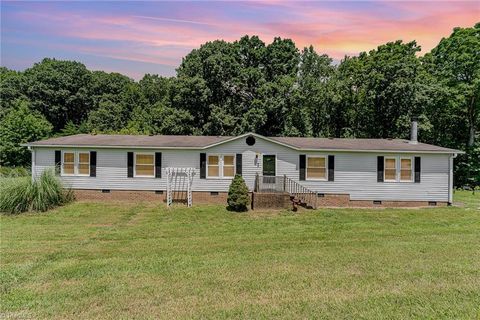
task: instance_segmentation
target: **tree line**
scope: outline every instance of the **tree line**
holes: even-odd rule
[[[480,23],[470,28],[455,28],[450,36],[441,40],[437,46],[423,56],[419,56],[420,46],[414,41],[406,43],[400,41],[390,42],[353,57],[347,56],[337,64],[327,55],[318,53],[312,46],[299,50],[291,39],[275,38],[272,43],[266,45],[258,36],[245,36],[235,42],[215,41],[205,43],[184,57],[173,78],[147,74],[139,82],[121,74],[89,70],[80,62],[45,59],[22,72],[0,68],[0,95],[1,99],[0,122],[0,166],[24,166],[30,163],[29,152],[18,144],[25,142],[55,136],[83,133],[218,135],[238,135],[249,131],[269,136],[337,137],[362,138],[408,138],[411,117],[419,117],[419,141],[467,151],[456,159],[456,185],[478,184],[480,180]]]

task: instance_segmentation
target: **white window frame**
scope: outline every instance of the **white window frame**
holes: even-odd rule
[[[90,176],[90,163],[91,165],[90,151],[78,151],[66,150],[62,150],[61,155],[61,176],[67,176],[65,177],[72,176],[86,176],[84,177]],[[72,174],[68,173],[68,174],[64,172],[64,165],[65,163],[64,158],[64,154],[67,153],[73,153],[74,157],[74,161],[73,163],[74,169],[74,173]],[[86,153],[89,155],[88,170],[88,174],[80,174],[79,171],[79,166],[80,162],[79,161],[80,153]]]
[[[156,174],[155,157],[155,153],[153,152],[134,152],[134,164],[133,162],[134,176],[136,178],[155,178]],[[152,155],[153,157],[153,175],[137,175],[136,170],[136,164],[137,166],[136,159],[137,155]]]
[[[408,183],[413,183],[414,181],[414,157],[412,156],[384,156],[384,182]],[[411,171],[410,180],[402,180],[401,177],[401,160],[403,159],[409,159],[411,164]],[[388,159],[394,159],[395,161],[395,178],[394,180],[390,179],[386,179],[386,160]]]
[[[221,174],[222,178],[227,179],[232,179],[235,177],[236,173],[236,155],[234,154],[222,154],[221,157]],[[225,156],[229,156],[233,157],[233,176],[224,176],[224,169],[225,165],[224,158]],[[229,164],[228,166],[230,166]]]
[[[384,168],[383,172],[384,176],[384,182],[398,182],[398,157],[396,156],[385,156],[384,159]],[[386,168],[387,170],[386,164],[388,159],[392,159],[395,160],[395,169],[394,167],[395,173],[395,178],[393,179],[387,179],[386,176]]]
[[[328,156],[326,155],[321,154],[315,155],[317,154],[312,154],[310,155],[306,155],[305,166],[305,180],[312,181],[328,181]],[[325,160],[325,178],[309,178],[308,175],[308,159],[311,158],[324,158]]]
[[[410,183],[414,181],[413,177],[414,177],[414,157],[402,156],[400,157],[399,158],[398,175],[399,182],[404,183]],[[401,163],[402,159],[406,159],[410,160],[411,167],[410,168],[411,173],[410,175],[410,179],[408,180],[402,180],[401,177],[401,172],[402,168],[401,167]]]
[[[224,153],[226,154],[212,153],[208,153],[206,156],[206,178],[209,179],[233,179],[236,174],[236,154]],[[218,176],[211,176],[210,177],[208,168],[209,166],[209,157],[211,156],[218,156],[218,160],[219,174]],[[224,170],[223,172],[224,164],[224,156],[232,156],[233,158],[233,166],[234,172],[233,176],[224,176]]]
[[[62,150],[61,155],[61,176],[75,176],[76,174],[76,152],[74,151],[66,150]],[[72,173],[65,173],[64,170],[64,165],[65,163],[64,158],[64,154],[66,153],[73,153],[73,158],[74,156],[73,162],[73,166],[74,172]]]

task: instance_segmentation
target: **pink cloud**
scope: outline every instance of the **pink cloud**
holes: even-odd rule
[[[449,35],[454,26],[471,26],[479,20],[479,8],[477,2],[382,2],[380,6],[393,13],[387,16],[379,16],[379,11],[367,11],[343,10],[327,7],[326,3],[302,3],[275,1],[263,1],[261,2],[244,2],[231,4],[245,11],[265,17],[255,19],[248,16],[239,16],[234,18],[217,10],[205,7],[191,11],[187,10],[170,16],[160,16],[140,14],[120,14],[96,13],[86,14],[59,10],[53,6],[48,10],[25,11],[20,13],[18,18],[38,26],[36,32],[83,40],[82,44],[74,45],[70,49],[106,57],[177,66],[188,52],[206,42],[218,39],[233,41],[246,34],[259,36],[268,43],[276,36],[293,39],[299,48],[312,44],[319,52],[328,54],[339,60],[346,54],[351,55],[370,50],[381,44],[399,39],[406,41],[416,40],[425,53],[435,46],[442,37]],[[285,12],[285,16],[270,14],[273,10],[280,13]]]

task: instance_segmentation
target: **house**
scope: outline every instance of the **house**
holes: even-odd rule
[[[229,186],[235,173],[242,175],[248,187],[260,203],[265,201],[261,194],[287,194],[313,206],[415,206],[444,205],[452,203],[453,173],[453,160],[460,151],[417,142],[416,135],[416,123],[413,122],[411,140],[393,139],[354,139],[286,137],[267,137],[252,133],[235,136],[165,136],[101,135],[81,134],[50,139],[26,144],[32,152],[32,177],[39,176],[45,169],[54,168],[65,184],[73,189],[78,199],[125,199],[166,200],[168,205],[176,199],[184,199],[188,204],[206,202],[225,203]],[[275,197],[270,199],[270,205],[277,205],[284,200]]]

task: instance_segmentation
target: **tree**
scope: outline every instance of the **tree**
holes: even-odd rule
[[[26,87],[25,78],[23,73],[11,70],[4,67],[0,67],[0,99],[1,103],[0,114],[0,120],[11,109],[18,99],[24,100],[28,100],[24,93]]]
[[[109,100],[104,100],[100,102],[98,109],[91,111],[86,122],[86,126],[90,132],[101,132],[105,133],[118,131],[125,127],[127,123],[127,113],[123,104],[121,103],[116,103]]]
[[[239,212],[248,211],[248,207],[250,203],[250,197],[248,189],[244,180],[241,175],[235,175],[235,176],[230,185],[227,198],[228,208],[230,210]]]
[[[179,110],[183,109],[189,112],[194,118],[195,127],[193,131],[196,134],[202,134],[204,126],[206,125],[210,116],[210,109],[208,104],[211,94],[211,90],[207,87],[207,83],[200,77],[197,76],[193,77],[180,77],[175,80],[173,84],[172,103],[172,107]]]
[[[128,127],[138,132],[145,134],[183,135],[188,135],[193,133],[194,121],[193,117],[187,110],[177,109],[166,106],[161,102],[158,102],[147,109],[136,108],[132,113],[132,119],[129,123]]]
[[[334,75],[335,69],[332,64],[332,59],[325,55],[320,55],[314,51],[313,45],[302,51],[300,58],[300,63],[298,75],[298,99],[299,110],[290,117],[297,119],[306,119],[302,129],[295,135],[310,136],[330,136],[335,134],[335,127],[336,123],[331,121],[333,117],[332,102],[331,104],[332,94],[330,84],[330,78]]]
[[[62,129],[68,121],[78,124],[84,120],[93,106],[92,98],[89,93],[89,87],[91,80],[91,73],[84,65],[78,62],[57,60],[45,58],[42,62],[36,64],[31,68],[26,70],[24,74],[27,80],[26,94],[32,102],[31,109],[41,112],[54,127],[55,131]]]
[[[134,81],[126,76],[118,73],[108,73],[101,71],[93,71],[91,75],[91,80],[89,84],[89,93],[93,99],[94,109],[98,108],[99,104],[102,100],[109,100],[117,103],[122,101],[122,93],[126,91],[129,86],[134,84]]]
[[[267,80],[271,81],[278,77],[289,75],[293,76],[297,73],[300,57],[299,52],[294,42],[290,39],[282,39],[279,37],[275,37],[273,42],[266,47],[266,50],[263,63],[265,65],[266,69]]]
[[[421,50],[414,41],[405,44],[401,41],[395,41],[379,46],[376,50],[372,50],[368,53],[362,52],[359,57],[353,58],[356,68],[350,69],[357,73],[352,75],[355,79],[355,94],[359,95],[358,103],[356,112],[360,127],[365,128],[366,132],[362,136],[374,138],[404,138],[408,133],[399,130],[398,121],[401,115],[416,116],[416,92],[418,69],[420,64],[415,54]]]
[[[32,111],[29,107],[28,101],[17,100],[14,104],[14,108],[0,121],[0,165],[7,166],[28,166],[31,162],[30,152],[21,144],[46,138],[52,133],[52,125],[37,111]]]
[[[141,91],[146,99],[150,105],[154,105],[158,102],[162,102],[166,103],[169,98],[172,85],[172,79],[155,75],[146,74],[138,83]]]
[[[449,103],[452,107],[452,114],[460,114],[466,123],[466,131],[462,133],[465,137],[465,144],[470,148],[474,146],[476,134],[480,126],[480,23],[478,23],[472,28],[455,28],[452,34],[447,38],[443,38],[438,45],[424,59],[425,65],[438,82],[444,85],[448,88]],[[458,130],[459,126],[455,126],[454,130]]]

